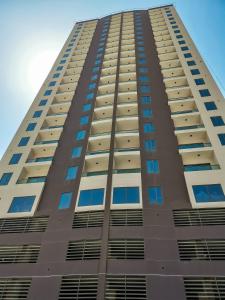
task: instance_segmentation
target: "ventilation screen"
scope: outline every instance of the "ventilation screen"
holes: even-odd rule
[[[28,294],[31,283],[31,279],[29,278],[24,278],[20,279],[14,278],[0,278],[0,299],[3,300],[15,300],[22,299],[20,300],[27,299]]]
[[[140,300],[147,299],[146,290],[146,280],[144,276],[136,276],[127,275],[123,276],[108,276],[107,278],[106,295],[105,299],[108,300]]]
[[[82,260],[99,259],[100,256],[100,252],[101,244],[100,240],[81,240],[79,241],[73,241],[69,242],[69,243],[66,260]]]
[[[0,264],[20,263],[36,263],[37,261],[40,249],[40,245],[12,245],[8,245],[6,246],[0,246]]]
[[[174,210],[173,213],[175,226],[191,226],[212,225],[225,225],[225,209],[221,208],[217,209],[202,209],[182,210]]]
[[[125,240],[119,239],[117,240],[111,240],[109,241],[108,254],[108,258],[111,259],[144,259],[144,240],[140,239],[127,239]]]
[[[179,251],[181,260],[225,260],[225,240],[179,240],[178,243]]]
[[[212,277],[205,278],[193,277],[188,277],[184,278],[184,283],[186,295],[186,299],[189,300],[224,300],[225,298],[225,277],[216,277],[218,278]]]
[[[26,218],[16,218],[4,219],[0,219],[0,233],[17,233],[36,232],[44,232],[46,229],[48,221],[48,217],[28,217]]]
[[[96,300],[97,298],[97,294],[98,280],[96,276],[64,276],[62,279],[60,291],[58,300],[66,300],[70,299],[77,300]]]
[[[73,223],[73,228],[79,228],[96,227],[102,227],[103,223],[104,213],[103,211],[91,211],[89,212],[83,212],[75,213]]]
[[[142,210],[113,210],[111,211],[110,224],[112,226],[142,226],[143,224],[143,219]]]

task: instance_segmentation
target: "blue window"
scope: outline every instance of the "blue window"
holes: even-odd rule
[[[93,73],[97,73],[100,69],[100,67],[94,67],[92,70]]]
[[[138,203],[140,202],[139,195],[139,187],[117,187],[113,189],[113,204],[133,204]]]
[[[65,51],[66,52],[70,52],[71,50],[71,48],[70,48]]]
[[[159,167],[158,160],[148,160],[146,161],[147,173],[150,174],[159,174]]]
[[[180,30],[174,30],[174,32],[175,34],[180,33]]]
[[[90,93],[86,95],[86,99],[88,100],[92,100],[94,97],[94,93]]]
[[[201,78],[197,78],[199,79],[195,79],[195,81],[196,85],[200,85],[205,84],[205,81]]]
[[[154,127],[153,123],[145,123],[144,126],[144,133],[148,133],[153,132],[155,131],[155,127]]]
[[[167,18],[170,20],[174,20],[174,18],[172,17]]]
[[[9,182],[11,178],[13,173],[3,173],[2,177],[0,179],[0,186],[7,185]]]
[[[55,86],[56,85],[56,81],[53,81],[49,83],[49,86]]]
[[[174,29],[179,28],[177,27],[179,26],[175,25],[171,27]]]
[[[47,100],[45,99],[44,99],[39,102],[39,106],[45,106],[47,104]]]
[[[196,75],[200,74],[200,71],[197,69],[193,69],[191,70],[190,70],[192,75]]]
[[[11,213],[28,212],[30,212],[32,209],[33,204],[35,200],[35,196],[24,196],[20,197],[14,197],[11,204],[9,209],[8,212]]]
[[[150,91],[150,86],[144,85],[139,87],[141,88],[140,89],[141,93],[149,93]]]
[[[76,147],[72,149],[72,158],[76,158],[80,157],[82,151],[82,147]]]
[[[152,110],[150,109],[144,109],[143,112],[143,117],[149,117],[147,118],[152,117]]]
[[[95,65],[99,65],[101,62],[100,58],[99,60],[98,58],[95,62]]]
[[[199,90],[199,92],[201,96],[202,97],[206,97],[211,96],[211,95],[208,89],[202,89],[204,90]]]
[[[140,53],[138,53],[138,56],[142,58],[146,58],[146,56],[144,52]]]
[[[89,121],[89,117],[88,116],[84,116],[80,118],[80,125],[84,125],[88,124]]]
[[[75,179],[77,174],[78,168],[77,166],[73,166],[71,167],[70,167],[67,169],[66,180],[71,180]]]
[[[214,116],[212,117],[211,118],[212,123],[215,127],[218,126],[223,126],[224,124],[224,122],[221,116]]]
[[[191,58],[192,57],[191,53],[185,53],[184,56],[186,58]]]
[[[40,109],[39,111],[35,111],[33,115],[33,118],[36,118],[41,116],[42,112]]]
[[[84,112],[91,110],[91,106],[92,106],[89,102],[88,104],[84,104],[82,110]]]
[[[96,74],[92,76],[91,79],[92,81],[97,80],[98,76],[97,74]]]
[[[64,53],[63,58],[69,57],[69,54],[65,54]],[[72,43],[71,46],[73,45]]]
[[[88,86],[88,88],[89,90],[94,89],[95,89],[96,85],[96,83],[90,83]]]
[[[222,146],[223,145],[224,147],[225,143],[225,134],[223,133],[219,134],[218,135],[219,139]]]
[[[53,90],[46,90],[44,94],[44,96],[48,96],[51,95],[52,91]]]
[[[216,104],[214,104],[216,103],[212,101],[210,102],[206,102],[204,103],[206,110],[210,111],[211,110],[216,110],[217,108]]]
[[[78,204],[78,206],[88,206],[99,205],[103,205],[104,197],[104,189],[102,188],[97,189],[85,190],[80,191],[79,199]]]
[[[148,193],[150,204],[154,204],[161,205],[163,204],[163,198],[162,194],[161,189],[159,186],[156,186],[148,188]]]
[[[195,61],[187,61],[188,66],[191,66],[196,65]]]
[[[55,73],[53,76],[53,78],[58,78],[60,75],[60,73]]]
[[[26,131],[33,131],[35,129],[36,125],[36,123],[29,123],[26,129]]]
[[[149,77],[147,76],[143,76],[143,75],[139,77],[139,80],[142,82],[148,82],[149,81]]]
[[[186,51],[190,49],[186,46],[185,46],[181,47],[181,49],[182,51]]]
[[[19,147],[24,146],[26,146],[28,143],[30,138],[28,137],[22,137],[19,143],[18,144]]]
[[[66,209],[70,207],[72,198],[72,192],[65,192],[67,193],[62,193],[60,199],[58,207],[58,209]]]
[[[146,151],[151,152],[155,152],[156,150],[156,141],[154,140],[145,140],[144,143],[144,147]]]
[[[177,23],[174,21],[169,23],[172,25]]]
[[[187,43],[183,40],[177,42],[181,45]]]
[[[9,162],[10,165],[15,164],[17,164],[19,161],[22,155],[22,153],[15,153],[17,154],[13,154]]]
[[[147,73],[148,72],[148,68],[146,67],[140,67],[139,70],[140,73]]]
[[[141,96],[141,103],[144,104],[150,104],[151,103],[151,99],[150,96]]]
[[[179,39],[184,37],[181,35],[177,35],[176,38]]]
[[[137,47],[138,51],[144,51],[144,47],[139,47],[141,46]]]
[[[58,66],[56,69],[57,71],[61,71],[63,68],[63,66]]]
[[[144,58],[140,58],[139,60],[138,58],[138,63],[141,64],[146,64],[147,62],[148,61]],[[139,43],[140,43],[140,42],[139,41]]]
[[[218,202],[225,201],[225,198],[224,193],[220,184],[210,184],[208,185],[196,185],[192,186],[195,197],[197,203],[214,202]]]
[[[76,135],[76,139],[77,141],[82,140],[84,139],[86,135],[86,131],[82,130],[83,131],[78,131]]]

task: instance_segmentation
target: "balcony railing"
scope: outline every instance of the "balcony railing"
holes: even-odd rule
[[[61,112],[57,113],[53,113],[47,114],[47,117],[49,117],[61,115],[67,115],[67,112]]]
[[[187,126],[175,127],[176,132],[177,131],[182,130],[188,130],[193,129],[204,128],[204,125],[190,125],[192,126]]]
[[[55,129],[59,128],[63,128],[63,125],[59,125],[55,126],[50,126],[41,128],[42,130]]]
[[[220,169],[220,166],[218,165],[202,164],[198,164],[194,165],[186,165],[184,166],[184,170],[185,172],[200,171],[211,170],[215,170]]]
[[[191,110],[181,111],[171,112],[171,115],[175,115],[184,114],[198,112],[198,109],[195,109]]]
[[[103,154],[107,153],[108,155],[109,151],[110,150],[98,150],[94,151],[88,151],[87,150],[86,155],[92,155]]]
[[[36,183],[41,183],[45,182],[47,177],[45,176],[41,176],[37,177],[29,177],[25,179],[19,179],[17,182],[17,184],[21,184]]]
[[[109,132],[104,132],[100,133],[90,134],[90,137],[94,137],[107,135],[111,135],[111,131],[107,131]]]
[[[136,151],[140,151],[140,148],[138,147],[132,147],[130,148],[114,148],[114,151],[117,152],[123,152]]]
[[[60,141],[58,140],[50,140],[48,141],[37,141],[33,144],[35,145],[44,144],[50,144],[57,143]]]
[[[137,133],[140,131],[137,129],[131,129],[129,130],[116,130],[116,134],[121,133]]]
[[[135,168],[133,169],[115,169],[113,170],[113,174],[117,174],[128,173],[139,173],[141,172],[141,168]]]
[[[84,172],[82,175],[82,177],[94,176],[103,175],[107,175],[108,174],[108,170],[104,170],[106,171],[98,171],[88,172]]]
[[[210,147],[212,146],[211,143],[191,143],[193,144],[188,144],[178,145],[178,149],[180,150],[181,149],[188,149],[197,148]]]
[[[25,162],[29,163],[40,162],[52,161],[53,159],[53,157],[40,157],[38,158],[33,159],[29,159]]]

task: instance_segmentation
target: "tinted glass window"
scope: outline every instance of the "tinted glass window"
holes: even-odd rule
[[[148,189],[148,193],[150,204],[155,204],[162,205],[163,203],[163,198],[161,190],[162,189],[158,186],[154,186],[156,187],[151,187]]]
[[[9,209],[8,212],[10,213],[27,212],[31,211],[32,209],[33,204],[35,199],[35,196],[25,196],[21,197],[14,197],[11,204]]]
[[[113,204],[131,204],[138,203],[140,202],[139,195],[139,187],[118,187],[113,189]]]
[[[68,193],[62,193],[60,199],[58,207],[58,209],[66,209],[70,207],[71,202],[72,198],[72,193],[70,192],[66,192]]]
[[[98,189],[86,190],[82,190],[80,193],[78,204],[78,206],[86,206],[101,205],[103,204],[104,196],[104,189],[102,188]]]
[[[218,202],[225,201],[225,197],[221,186],[220,184],[210,184],[208,185],[194,185],[193,188],[192,186],[195,197],[197,203],[212,202]]]

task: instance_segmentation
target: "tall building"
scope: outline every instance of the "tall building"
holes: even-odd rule
[[[146,10],[123,12],[98,19],[76,23],[50,72],[1,161],[0,186],[0,299],[64,300],[68,299],[87,300],[117,299],[124,300],[134,299],[169,300],[225,299],[225,112],[225,103],[222,95],[173,6],[169,5]]]

